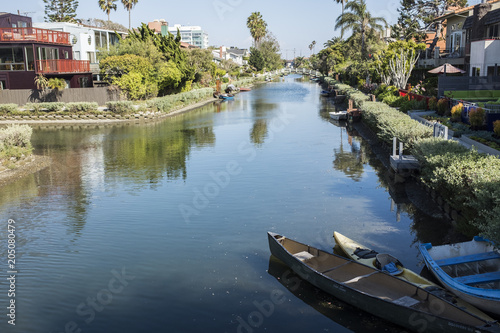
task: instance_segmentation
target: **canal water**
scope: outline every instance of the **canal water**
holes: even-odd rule
[[[287,268],[270,256],[266,231],[273,231],[328,251],[334,251],[333,231],[338,231],[379,251],[394,253],[410,268],[420,272],[422,266],[417,247],[419,241],[439,243],[450,233],[446,221],[429,215],[409,202],[408,196],[388,181],[386,170],[375,157],[369,144],[353,129],[330,121],[327,113],[334,110],[333,102],[320,96],[321,86],[296,76],[290,76],[280,82],[269,83],[237,95],[234,101],[211,104],[196,110],[159,121],[135,124],[51,126],[35,127],[33,138],[36,153],[50,156],[54,163],[48,168],[3,187],[0,196],[0,220],[5,231],[9,218],[16,221],[16,327],[7,324],[8,282],[4,277],[0,282],[1,332],[307,332],[398,332],[399,328],[334,299],[294,276]],[[0,235],[3,277],[7,269],[7,234],[3,231]]]

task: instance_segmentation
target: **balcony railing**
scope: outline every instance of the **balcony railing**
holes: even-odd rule
[[[90,72],[90,62],[87,60],[77,60],[61,59],[56,60],[37,60],[36,62],[37,66],[36,71],[39,74],[47,74],[76,73],[86,73]]]
[[[0,42],[35,42],[66,45],[71,45],[69,38],[70,33],[44,29],[34,28],[28,27],[30,28],[0,28]]]

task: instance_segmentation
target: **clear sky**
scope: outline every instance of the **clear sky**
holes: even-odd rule
[[[310,56],[310,51],[308,47],[314,39],[317,43],[316,52],[323,48],[323,43],[335,36],[340,36],[340,31],[334,31],[335,21],[341,12],[341,5],[332,0],[311,0],[307,1],[287,0],[188,0],[181,1],[160,0],[139,0],[132,12],[132,27],[158,19],[165,19],[171,26],[175,24],[200,26],[209,33],[209,44],[217,46],[223,45],[244,48],[250,48],[252,41],[246,22],[248,16],[255,11],[259,11],[268,25],[268,30],[274,34],[280,43],[283,57],[292,58],[295,51],[296,56]],[[33,22],[44,22],[44,0],[34,0],[10,1],[4,0],[0,8],[0,12],[22,13],[33,18]],[[385,18],[389,24],[396,23],[398,15],[397,10],[401,0],[366,0],[369,10],[373,16],[380,16]],[[107,15],[98,7],[98,0],[80,0],[76,15],[81,19],[95,18],[107,20]],[[117,2],[118,9],[110,14],[111,21],[116,22],[128,27],[128,13],[119,0]],[[478,2],[473,0],[468,3]]]

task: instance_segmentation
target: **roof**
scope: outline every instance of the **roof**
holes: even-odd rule
[[[244,54],[248,51],[244,49],[240,49],[230,48],[232,49],[227,49],[227,52],[232,53],[238,55],[246,55]]]
[[[463,29],[471,29],[473,25],[474,17],[472,16],[468,16],[470,17],[467,17],[465,21],[464,20]]]
[[[474,8],[474,7],[478,4],[466,7],[453,10],[439,17],[437,17],[433,20],[443,19],[454,15],[464,14],[467,12],[468,12]],[[487,1],[487,3],[491,4],[499,2],[500,0],[489,0],[491,1]]]
[[[493,24],[500,22],[500,8],[491,11],[486,14],[483,19],[484,21],[484,25],[488,25]]]

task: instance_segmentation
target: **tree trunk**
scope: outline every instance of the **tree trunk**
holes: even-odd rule
[[[344,29],[344,28],[342,25],[341,32],[341,39],[343,39]],[[342,17],[344,13],[344,0],[342,0]]]
[[[429,47],[429,52],[431,55],[441,35],[443,27],[442,21],[440,22],[438,22],[436,28],[436,34],[430,46]]]
[[[129,31],[131,28],[131,10],[129,10]]]

